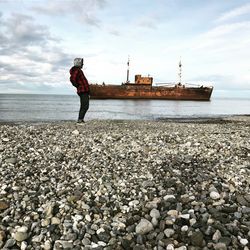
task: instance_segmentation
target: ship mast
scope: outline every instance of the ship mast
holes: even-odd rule
[[[180,58],[179,67],[179,75],[178,73],[179,77],[179,83],[180,85],[182,81],[181,77],[182,79],[182,65],[181,60]]]
[[[127,78],[126,83],[129,83],[129,65],[130,61],[128,56],[127,69]]]

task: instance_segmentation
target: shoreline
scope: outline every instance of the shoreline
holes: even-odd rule
[[[243,121],[247,122],[250,121],[250,114],[242,114],[238,115],[222,115],[208,116],[186,117],[169,117],[165,118],[147,119],[99,119],[87,120],[86,123],[88,123],[92,121],[112,121],[117,122],[115,121],[134,122],[134,121],[141,122],[156,122],[177,123],[202,123],[206,124],[215,123],[241,122]],[[40,124],[46,124],[73,123],[77,121],[73,120],[47,120],[43,121],[39,120],[29,121],[21,121],[23,120],[17,121],[5,121],[0,119],[0,126],[3,125],[21,125],[28,124],[26,125],[33,124],[33,125]]]
[[[140,120],[92,120],[80,125],[73,121],[41,123],[0,124],[0,249],[43,249],[47,250],[72,249],[120,250],[127,249],[138,250],[149,249],[166,250],[208,249],[227,250],[240,249],[249,250],[250,224],[250,116],[233,116],[221,119],[164,121]]]

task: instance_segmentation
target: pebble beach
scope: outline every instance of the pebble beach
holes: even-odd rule
[[[113,120],[90,120],[83,124],[68,121],[45,123],[0,123],[0,249],[77,249],[118,250],[122,249],[185,250],[213,249],[218,250],[237,249],[250,250],[250,116],[241,116],[222,119],[200,120],[171,120],[149,121]]]

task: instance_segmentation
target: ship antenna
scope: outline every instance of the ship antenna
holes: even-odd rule
[[[127,69],[127,79],[126,83],[129,83],[129,66],[130,60],[128,55]]]
[[[179,67],[179,81],[180,85],[182,81],[181,77],[182,79],[182,65],[181,60],[180,58]]]

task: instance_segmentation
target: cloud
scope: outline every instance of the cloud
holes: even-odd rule
[[[54,17],[55,15],[59,16],[64,15],[69,15],[75,17],[79,22],[83,22],[88,25],[93,26],[100,27],[101,22],[97,16],[96,12],[100,9],[102,9],[106,7],[106,0],[80,0],[64,1],[63,4],[58,0],[54,0],[53,2],[51,1],[48,2],[44,5],[37,6],[33,6],[32,9],[33,10],[40,14],[52,16]]]
[[[110,34],[116,36],[121,36],[121,32],[116,29],[113,28],[108,31],[109,33]]]
[[[219,22],[226,21],[240,16],[245,15],[250,13],[250,4],[246,4],[246,5],[241,6],[234,9],[228,12],[221,15],[217,20]]]
[[[36,23],[33,17],[17,13],[13,13],[11,16],[5,19],[0,15],[0,68],[0,89],[5,91],[12,88],[16,91],[19,87],[19,92],[26,90],[32,91],[36,89],[38,91],[44,90],[45,92],[51,88],[55,88],[63,82],[66,84],[68,75],[64,73],[68,71],[68,65],[71,65],[73,55],[65,52],[60,42],[61,40],[55,37],[50,34],[49,27]],[[6,82],[8,87],[6,89]]]
[[[232,55],[233,51],[235,56],[236,55],[240,54],[244,49],[248,50],[248,42],[250,39],[250,21],[246,21],[244,22],[240,22],[222,25],[219,25],[208,31],[200,34],[197,36],[191,39],[191,41],[185,46],[193,51],[199,51],[206,52],[210,51],[211,52],[206,54],[210,55],[213,54],[219,56],[221,56],[223,52],[225,56]]]
[[[23,53],[23,49],[25,50],[26,46],[38,45],[42,46],[46,45],[50,42],[54,42],[59,40],[50,34],[48,27],[41,25],[35,23],[33,17],[16,13],[13,13],[9,18],[5,20],[1,19],[2,24],[0,28],[0,36],[1,40],[0,49],[1,54]]]
[[[216,90],[221,89],[235,90],[236,89],[249,90],[250,86],[250,69],[249,65],[250,52],[249,48],[250,36],[250,21],[242,21],[233,23],[217,25],[211,29],[185,40],[185,43],[173,43],[167,46],[163,51],[169,57],[176,57],[177,54],[182,55],[184,63],[184,77],[193,82],[202,81],[212,82]]]
[[[157,28],[157,24],[156,20],[153,19],[148,17],[144,17],[140,18],[137,22],[138,26],[151,29],[155,29]]]
[[[225,35],[231,35],[231,34],[236,32],[239,33],[243,31],[248,30],[250,26],[250,21],[245,21],[243,22],[239,22],[222,25],[220,25],[207,32],[202,36],[211,37],[217,37],[221,36],[225,37]]]

